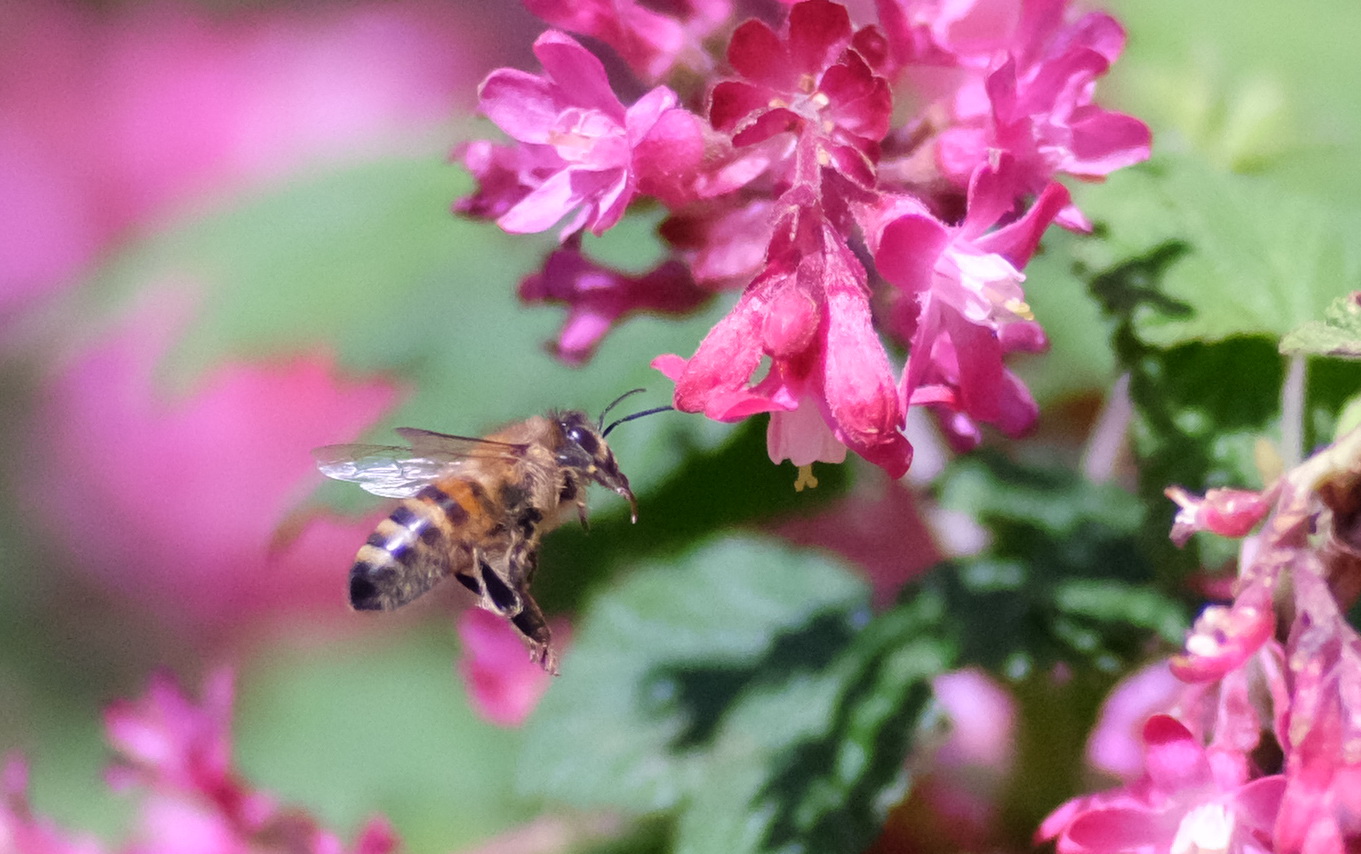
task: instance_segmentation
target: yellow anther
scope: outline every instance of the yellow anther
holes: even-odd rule
[[[801,492],[805,487],[810,488],[816,488],[819,482],[812,472],[812,464],[804,465],[798,467],[798,476],[794,485],[796,492]]]
[[[1011,313],[1027,321],[1034,321],[1034,315],[1028,303],[1022,300],[1014,298],[1010,298],[1003,303],[1003,307]]]

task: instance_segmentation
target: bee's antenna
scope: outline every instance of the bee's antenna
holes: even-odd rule
[[[603,426],[605,417],[614,407],[627,398],[635,394],[645,391],[645,389],[640,387],[631,390],[624,393],[607,405],[601,413],[598,424]]]
[[[629,415],[616,420],[602,430],[601,436],[606,437],[614,428],[620,424],[650,415],[662,412],[675,410],[673,406],[668,405],[647,410]]]

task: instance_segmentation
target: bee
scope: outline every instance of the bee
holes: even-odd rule
[[[586,486],[595,482],[629,501],[632,521],[637,519],[637,501],[605,438],[618,424],[672,408],[660,407],[620,418],[604,428],[605,415],[621,401],[643,389],[634,389],[612,402],[596,420],[577,410],[530,417],[478,439],[404,427],[395,430],[410,447],[361,444],[328,445],[313,451],[319,470],[328,477],[358,484],[369,493],[402,500],[359,549],[349,575],[349,603],[355,610],[390,610],[408,604],[450,575],[479,598],[477,605],[507,620],[528,644],[531,659],[556,676],[557,662],[545,616],[530,592],[542,536],[570,515],[573,504],[583,526],[587,523]]]

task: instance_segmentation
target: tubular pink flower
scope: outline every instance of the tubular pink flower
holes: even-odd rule
[[[1271,834],[1286,781],[1279,775],[1249,779],[1241,757],[1217,755],[1202,748],[1183,724],[1168,715],[1153,715],[1144,726],[1145,776],[1131,786],[1069,801],[1045,819],[1037,835],[1040,840],[1056,839],[1058,854],[1114,854],[1132,851],[1162,852],[1217,851],[1227,854],[1268,854]]]
[[[1171,486],[1164,493],[1179,506],[1171,534],[1172,541],[1179,546],[1184,545],[1195,532],[1204,530],[1229,538],[1245,537],[1266,515],[1272,507],[1269,496],[1259,492],[1235,489],[1211,489],[1202,497],[1193,495],[1181,487]]]
[[[520,284],[519,297],[526,302],[553,302],[568,305],[568,314],[553,349],[560,358],[571,364],[581,364],[590,358],[595,348],[611,327],[627,315],[638,312],[680,314],[692,311],[712,297],[711,293],[697,288],[686,267],[678,261],[669,261],[641,276],[631,276],[599,265],[588,259],[576,247],[565,247],[552,252],[540,271],[525,278]]]
[[[703,155],[702,136],[697,119],[677,107],[677,95],[665,87],[656,87],[626,109],[612,91],[602,63],[567,35],[550,30],[537,38],[533,50],[545,69],[542,77],[507,68],[494,71],[480,87],[480,108],[493,122],[522,145],[516,154],[497,155],[484,144],[466,148],[469,166],[483,182],[473,199],[461,203],[461,210],[495,212],[497,224],[510,233],[542,232],[575,212],[563,230],[564,236],[585,228],[599,235],[617,222],[643,182],[654,180],[665,188],[674,183],[674,176]]]
[[[747,288],[730,314],[715,326],[689,361],[676,356],[660,356],[652,365],[676,382],[675,405],[683,411],[698,411],[718,420],[736,420],[761,412],[774,412],[769,439],[772,459],[839,461],[839,451],[826,441],[826,434],[806,411],[793,422],[788,413],[814,405],[822,414],[822,424],[838,442],[884,468],[894,477],[902,476],[910,464],[911,448],[901,431],[903,418],[887,357],[871,323],[865,270],[836,234],[823,225],[819,251],[798,252],[772,265]],[[748,385],[763,357],[771,360],[770,372],[756,385]]]
[[[1287,646],[1293,686],[1287,719],[1282,727],[1288,785],[1275,837],[1281,854],[1351,852],[1361,846],[1361,638],[1341,613],[1316,564],[1298,565],[1292,575],[1297,615]]]
[[[1021,382],[1004,367],[1003,356],[1013,350],[1041,350],[1046,344],[1025,303],[1020,269],[1034,252],[1043,231],[1068,200],[1064,188],[1051,184],[1023,217],[993,231],[986,231],[1011,209],[1008,177],[1015,164],[1004,156],[996,167],[980,167],[970,187],[968,212],[962,224],[952,228],[939,221],[914,198],[900,197],[885,205],[870,224],[871,244],[880,274],[898,289],[898,305],[889,321],[892,331],[911,340],[911,352],[900,390],[904,405],[929,405],[944,409],[955,417],[945,425],[966,445],[978,440],[975,422],[993,423],[1010,436],[1030,428],[1038,408]]]
[[[1196,621],[1186,641],[1185,652],[1171,659],[1173,673],[1185,681],[1207,681],[1221,678],[1228,672],[1239,667],[1271,637],[1276,625],[1268,588],[1253,586],[1238,597],[1231,607],[1213,605],[1206,607]]]

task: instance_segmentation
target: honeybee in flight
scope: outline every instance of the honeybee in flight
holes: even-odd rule
[[[604,427],[604,416],[623,399],[642,390],[636,388],[617,399],[594,421],[582,411],[553,412],[515,423],[479,439],[410,428],[395,429],[410,447],[358,444],[324,446],[313,451],[319,470],[329,478],[356,483],[370,493],[403,500],[360,547],[349,575],[349,603],[356,610],[391,610],[411,602],[450,574],[479,598],[478,605],[508,620],[529,645],[531,659],[556,675],[557,658],[543,613],[530,593],[541,538],[575,509],[584,526],[587,517],[585,487],[593,481],[628,499],[636,523],[637,502],[604,437],[620,423],[673,408],[659,407],[621,418]]]

